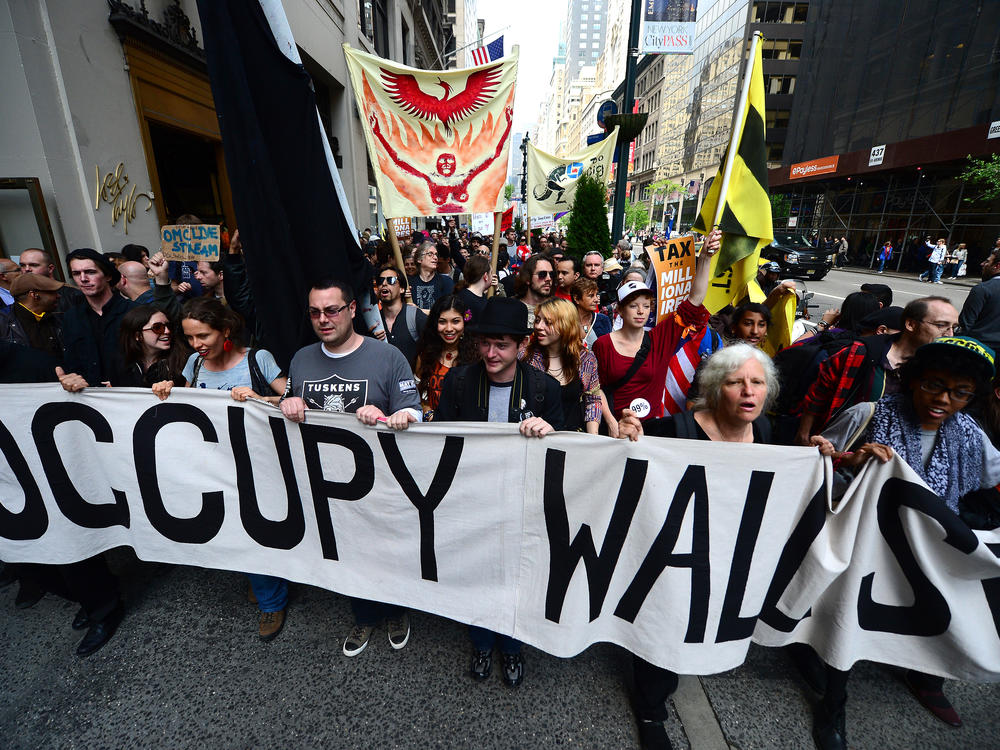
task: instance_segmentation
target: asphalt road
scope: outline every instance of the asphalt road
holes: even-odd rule
[[[805,280],[805,287],[815,295],[813,303],[819,306],[815,311],[819,314],[831,307],[837,307],[847,294],[859,290],[862,283],[883,283],[893,289],[893,304],[903,306],[914,299],[924,296],[937,295],[949,298],[955,306],[960,311],[971,288],[980,280],[976,277],[967,277],[954,281],[944,280],[940,285],[917,281],[916,274],[897,274],[888,272],[881,274],[876,274],[869,271],[850,267],[842,269],[833,269],[823,280]]]
[[[329,591],[294,585],[286,628],[275,641],[265,645],[256,638],[256,609],[246,601],[246,578],[236,573],[140,562],[127,550],[109,555],[127,598],[128,613],[116,637],[92,657],[80,661],[72,652],[81,635],[69,629],[76,606],[49,595],[31,610],[14,609],[15,585],[0,592],[0,676],[0,746],[12,750],[43,748],[340,748],[635,748],[638,740],[628,704],[629,655],[617,646],[596,645],[574,659],[557,659],[526,646],[527,679],[518,690],[507,689],[497,677],[478,685],[468,676],[469,648],[465,626],[422,613],[414,613],[411,640],[404,650],[392,651],[380,629],[366,651],[350,660],[341,654],[340,645],[352,621],[347,600]],[[676,748],[761,750],[810,748],[810,694],[794,673],[782,651],[752,646],[744,666],[718,676],[684,678],[672,702],[668,730]],[[866,663],[856,667],[849,686],[848,724],[852,747],[886,750],[917,748],[997,748],[1000,686],[946,681],[946,690],[966,722],[960,730],[937,722],[910,697],[894,669]]]

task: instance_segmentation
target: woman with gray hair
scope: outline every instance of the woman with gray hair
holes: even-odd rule
[[[769,443],[771,432],[765,412],[777,395],[778,385],[776,369],[768,356],[759,349],[743,342],[717,351],[706,360],[700,374],[701,391],[691,410],[671,416],[643,421],[629,409],[624,410],[619,425],[619,437],[636,441],[643,434],[666,437],[748,443]],[[658,667],[633,654],[634,689],[632,693],[632,707],[638,723],[642,748],[671,748],[664,724],[667,716],[666,701],[678,687],[678,675],[673,671]]]
[[[764,414],[777,396],[778,384],[776,369],[770,358],[761,350],[744,343],[739,343],[716,351],[704,363],[699,372],[699,396],[694,400],[690,411],[668,417],[641,422],[631,411],[625,410],[619,422],[619,437],[637,440],[642,433],[657,436],[739,442],[770,442],[770,426]]]

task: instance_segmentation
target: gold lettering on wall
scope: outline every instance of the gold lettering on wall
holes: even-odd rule
[[[112,207],[112,226],[116,225],[120,218],[124,218],[124,230],[127,235],[129,225],[136,217],[136,204],[139,198],[146,198],[147,204],[145,208],[147,212],[152,208],[154,197],[152,192],[137,192],[137,185],[131,183],[131,190],[129,179],[124,170],[124,162],[119,162],[114,171],[106,173],[102,180],[99,166],[95,164],[95,211],[99,211],[101,204],[105,203]]]

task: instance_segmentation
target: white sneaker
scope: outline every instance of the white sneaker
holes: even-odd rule
[[[343,647],[343,652],[345,656],[352,657],[357,655],[364,651],[367,646],[374,628],[372,625],[356,625],[345,640]]]
[[[396,650],[401,650],[407,644],[410,633],[410,625],[407,613],[403,613],[398,619],[387,619],[385,623],[389,642],[392,648]]]

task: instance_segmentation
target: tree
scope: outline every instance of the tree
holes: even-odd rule
[[[982,188],[982,192],[978,196],[966,197],[964,201],[973,202],[979,200],[991,201],[1000,198],[1000,154],[994,153],[986,160],[975,159],[969,156],[969,163],[965,171],[961,174],[959,178]]]
[[[648,207],[644,202],[626,203],[624,222],[626,228],[635,231],[647,227],[649,223],[649,212]]]
[[[512,199],[514,191],[514,185],[508,183],[504,185],[504,196],[505,202],[510,203]]]
[[[606,191],[604,184],[594,177],[585,173],[578,178],[573,208],[570,214],[567,232],[567,241],[573,253],[578,257],[583,257],[587,252],[596,251],[607,257],[610,253],[611,241],[607,218]]]

